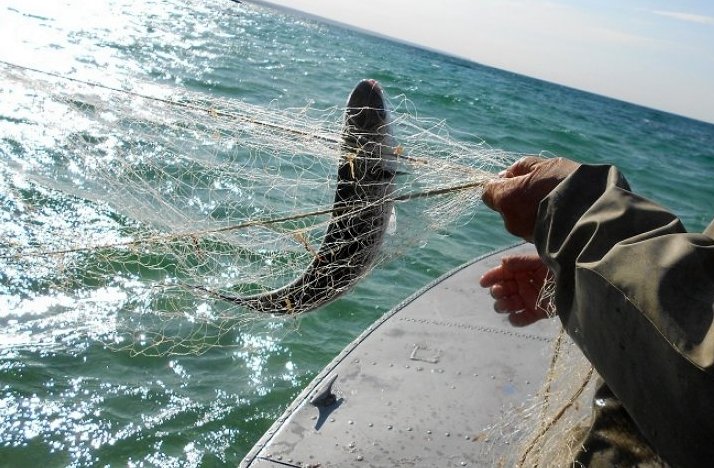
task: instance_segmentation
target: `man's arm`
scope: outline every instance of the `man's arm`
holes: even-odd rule
[[[556,309],[566,329],[626,408],[643,433],[663,457],[676,465],[695,466],[705,460],[714,460],[714,361],[714,240],[704,235],[687,234],[678,219],[666,210],[634,194],[618,171],[610,167],[583,166],[557,186],[540,204],[535,225],[534,239],[540,255],[556,277]]]

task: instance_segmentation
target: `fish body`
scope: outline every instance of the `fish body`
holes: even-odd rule
[[[347,291],[368,272],[378,256],[393,208],[392,197],[396,167],[395,142],[383,91],[375,80],[362,80],[348,97],[342,134],[342,152],[337,174],[337,187],[330,220],[323,240],[311,263],[300,277],[285,286],[267,292],[244,296],[233,296],[211,292],[215,296],[255,311],[277,314],[293,314],[312,310],[335,299]]]

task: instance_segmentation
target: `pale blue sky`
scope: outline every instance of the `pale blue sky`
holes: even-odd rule
[[[714,123],[714,0],[661,1],[657,0],[550,0],[442,0],[425,2],[412,0],[280,0],[270,2],[469,59],[476,62]]]

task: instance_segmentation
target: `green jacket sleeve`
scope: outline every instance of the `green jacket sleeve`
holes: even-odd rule
[[[565,328],[628,411],[642,432],[661,456],[676,466],[697,466],[714,461],[714,240],[705,234],[687,234],[680,221],[668,211],[632,193],[627,183],[617,169],[607,166],[583,166],[561,184],[541,203],[536,224],[535,243],[539,253],[554,273],[556,280],[555,305]]]

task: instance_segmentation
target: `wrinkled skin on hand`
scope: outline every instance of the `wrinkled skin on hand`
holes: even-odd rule
[[[506,228],[509,232],[532,243],[536,217],[540,202],[561,182],[579,167],[578,163],[564,158],[546,159],[529,155],[521,159],[500,174],[498,179],[490,180],[485,187],[483,200],[487,206],[501,214]],[[546,317],[550,298],[541,299],[540,293],[548,274],[548,268],[537,255],[504,256],[500,265],[486,272],[480,280],[480,286],[490,288],[490,293],[495,300],[494,307],[497,312],[506,313],[511,324],[515,326],[526,326]]]
[[[495,299],[494,308],[497,312],[508,314],[509,322],[515,326],[526,326],[547,317],[549,298],[540,299],[540,292],[545,282],[548,272],[548,268],[537,255],[503,256],[500,265],[486,272],[480,279],[480,286],[490,288],[491,296]]]
[[[506,228],[509,232],[529,242],[533,242],[533,232],[539,204],[559,183],[578,168],[580,164],[564,158],[545,159],[533,156],[529,156],[521,159],[500,174],[500,178],[492,180],[486,184],[482,198],[487,206],[501,214]]]

